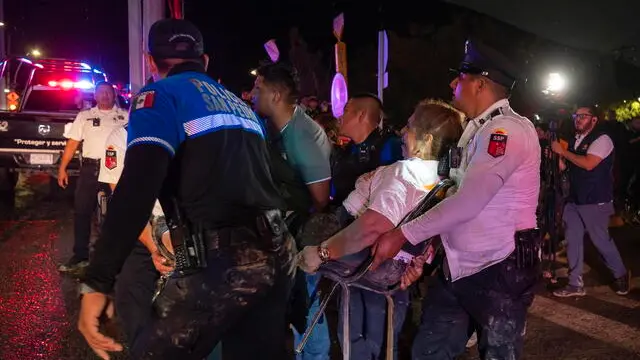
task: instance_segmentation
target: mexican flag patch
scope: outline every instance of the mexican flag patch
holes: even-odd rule
[[[141,93],[136,96],[132,104],[132,108],[133,110],[137,110],[145,108],[149,108],[153,107],[155,96],[155,91],[151,90],[152,91],[146,91]]]

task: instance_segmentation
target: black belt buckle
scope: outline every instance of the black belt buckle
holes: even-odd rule
[[[532,268],[538,265],[541,261],[541,238],[539,229],[529,229],[516,232],[515,237],[516,267],[522,269]]]

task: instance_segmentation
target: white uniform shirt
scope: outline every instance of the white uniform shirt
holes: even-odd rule
[[[102,161],[98,179],[99,182],[111,184],[117,184],[121,176],[124,166],[125,152],[127,148],[127,132],[126,127],[122,126],[112,130],[111,134],[107,138],[102,147],[102,157],[104,161]],[[152,212],[153,216],[162,216],[163,212],[159,202],[156,199]]]
[[[591,143],[587,151],[587,154],[591,154],[596,156],[602,159],[604,159],[612,153],[614,149],[614,145],[610,137],[606,134],[602,134]],[[574,147],[577,149],[583,140],[588,134],[577,134],[575,137],[576,139]]]
[[[399,161],[391,165],[381,167],[358,178],[355,188],[344,201],[343,205],[350,214],[355,217],[362,215],[368,208],[382,215],[396,227],[402,219],[420,203],[433,187],[439,182],[438,169],[438,162],[413,158],[406,160]],[[394,258],[406,261],[411,260],[411,255],[402,251]]]
[[[511,109],[507,99],[495,103],[482,114],[470,122],[466,127],[480,125],[477,131],[470,141],[463,154],[463,166],[467,166],[458,183],[458,192],[440,203],[418,218],[402,227],[403,235],[415,245],[440,233],[453,281],[476,273],[505,259],[515,250],[515,231],[536,228],[536,210],[539,192],[541,151],[535,128],[529,120],[517,114]],[[488,118],[498,108],[501,115]]]
[[[64,137],[78,141],[83,141],[82,148],[82,153],[83,157],[94,159],[102,159],[104,152],[103,144],[114,128],[122,127],[128,123],[128,112],[115,106],[109,110],[101,110],[96,107],[79,112],[71,126],[65,128]]]

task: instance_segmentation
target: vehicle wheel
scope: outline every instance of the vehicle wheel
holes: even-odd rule
[[[15,172],[11,172],[9,168],[0,168],[0,191],[10,191],[14,190],[18,180],[19,174]]]
[[[17,182],[19,174],[10,172],[9,169],[4,168],[0,168],[0,213],[11,213],[14,208],[15,204],[15,189]]]

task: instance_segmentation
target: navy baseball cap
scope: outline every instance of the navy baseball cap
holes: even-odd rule
[[[183,59],[196,59],[201,57],[204,53],[203,38],[201,33],[195,25],[188,21],[179,19],[162,19],[154,23],[149,30],[148,45],[149,52],[152,57],[159,59],[166,59],[170,58]]]
[[[456,74],[462,73],[485,76],[495,82],[504,86],[509,89],[513,88],[518,78],[519,71],[513,62],[496,50],[479,42],[474,42],[467,40],[465,44],[465,57],[457,69],[449,69]]]

